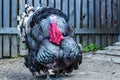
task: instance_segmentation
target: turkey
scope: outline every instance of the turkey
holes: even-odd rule
[[[76,42],[75,41],[73,35],[74,35],[73,31],[73,27],[69,26],[68,21],[68,17],[60,10],[54,8],[48,7],[44,7],[36,10],[34,12],[30,17],[26,23],[27,23],[26,28],[29,28],[29,31],[26,32],[25,38],[25,42],[28,48],[28,53],[25,57],[25,65],[31,72],[35,77],[37,71],[40,74],[41,71],[45,73],[47,76],[46,80],[50,80],[49,72],[50,68],[56,75],[70,73],[74,70],[78,69],[79,66],[82,62],[82,53],[80,48]],[[24,20],[23,21],[24,23]]]

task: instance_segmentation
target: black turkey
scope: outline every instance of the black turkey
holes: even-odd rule
[[[26,41],[25,42],[28,48],[29,53],[25,56],[25,64],[27,68],[31,71],[34,76],[37,71],[40,75],[41,70],[47,74],[47,78],[45,79],[49,80],[49,69],[52,69],[55,74],[63,74],[72,72],[74,70],[78,69],[78,67],[82,62],[82,53],[79,46],[78,45],[75,41],[73,37],[73,27],[69,26],[68,21],[68,17],[60,10],[53,8],[44,7],[36,10],[34,12],[30,17],[26,23],[25,27],[29,28],[29,31],[27,31],[25,37]]]

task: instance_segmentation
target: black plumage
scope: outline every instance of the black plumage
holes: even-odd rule
[[[43,10],[39,9],[33,14],[32,20],[30,24],[32,25],[30,26],[34,26],[35,24],[39,24],[39,23],[41,20],[46,18],[52,14],[57,15],[65,19],[66,22],[68,22],[68,18],[61,10],[53,8],[49,8],[45,7],[46,8],[41,9]]]

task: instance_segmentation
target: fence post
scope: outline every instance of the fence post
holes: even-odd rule
[[[118,27],[117,25],[119,32],[118,41],[120,41],[120,0],[116,0],[119,2],[117,2],[118,6],[117,10],[118,8]]]
[[[0,0],[0,29],[2,26],[2,0]],[[2,37],[0,33],[0,58],[2,58]]]

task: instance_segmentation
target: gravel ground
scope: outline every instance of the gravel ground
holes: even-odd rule
[[[65,77],[61,77],[62,79],[63,80],[120,80],[120,64],[115,63],[111,61],[105,61],[89,58],[88,58],[84,56],[83,61],[84,62],[80,65],[78,70],[74,71],[72,72],[74,73],[69,74]],[[24,65],[24,60],[21,56],[20,58],[14,59],[4,59],[0,60],[0,80],[35,80],[31,73],[29,71]],[[38,74],[37,79],[38,80],[43,80],[45,79],[45,75],[39,76]],[[55,77],[51,75],[52,79],[53,78]],[[85,54],[88,55],[90,54]]]

